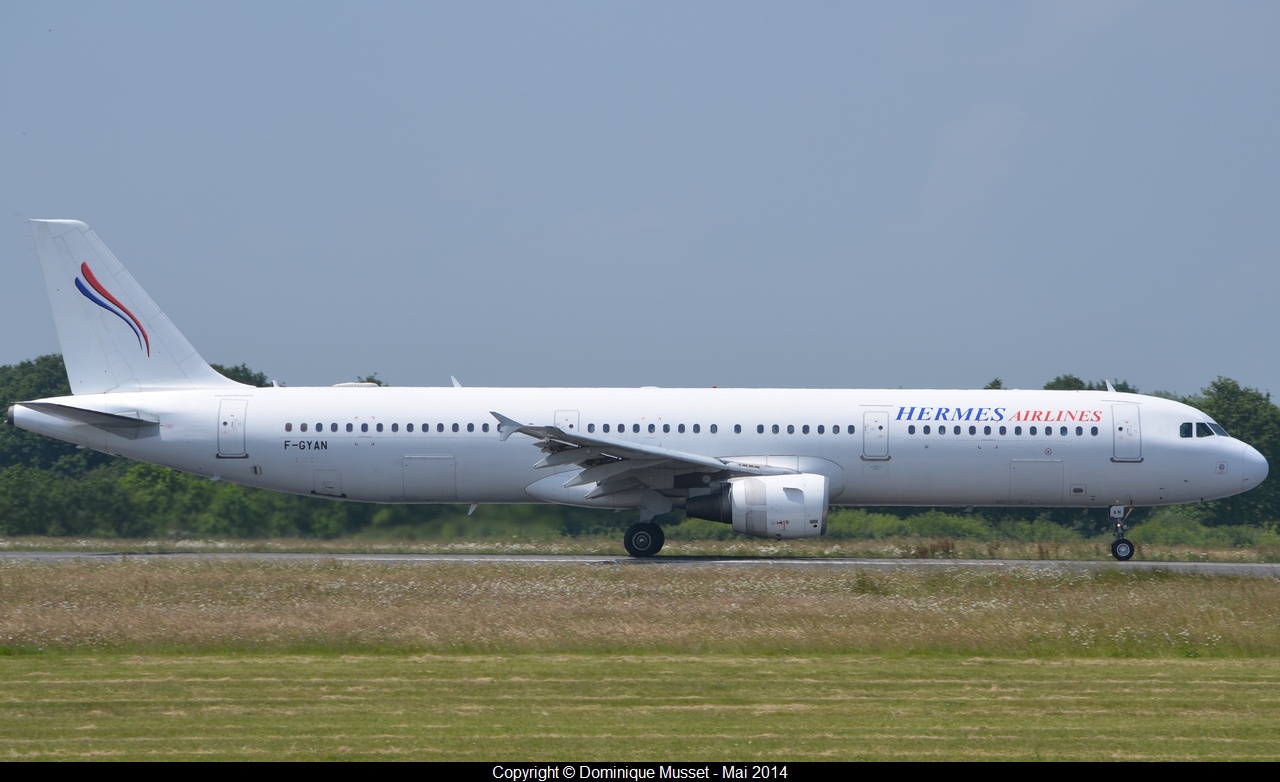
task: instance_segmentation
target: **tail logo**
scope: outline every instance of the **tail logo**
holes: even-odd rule
[[[149,358],[150,348],[149,337],[140,320],[101,284],[86,263],[82,263],[80,268],[83,276],[75,278],[75,285],[82,295],[100,307],[117,316],[129,326],[137,338],[140,349],[144,350]]]

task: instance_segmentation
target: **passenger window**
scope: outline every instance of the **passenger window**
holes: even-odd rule
[[[953,427],[953,432],[956,436],[961,434],[961,427],[957,425]],[[852,427],[850,427],[851,432],[852,434]]]
[[[330,431],[333,432],[337,432],[338,430],[338,424],[336,423],[331,423],[330,426]]]
[[[1075,427],[1075,432],[1076,436],[1082,436],[1083,434],[1083,427],[1079,426]]]
[[[1091,435],[1096,437],[1099,433],[1098,427],[1094,426],[1095,427],[1091,427]]]
[[[490,431],[490,424],[486,423],[482,425],[482,431],[486,433]]]
[[[300,432],[304,432],[308,431],[308,425],[305,423],[301,423],[300,426]]]
[[[442,422],[437,424],[436,428],[438,433],[443,433],[445,430],[444,425]]]
[[[810,429],[809,425],[804,425],[801,430],[803,434],[807,434],[806,435],[810,433]]]
[[[368,431],[368,424],[366,423],[362,423],[361,426],[361,431],[365,433],[369,432]]]
[[[670,433],[670,425],[668,424],[664,424],[663,427],[663,432],[666,433]]]
[[[976,431],[976,426],[972,425],[970,425],[968,431],[969,435],[975,435],[977,430]]]
[[[393,423],[391,426],[391,431],[393,432],[397,432],[399,431],[399,427],[398,423]]]
[[[740,434],[742,428],[740,424],[735,424],[734,429],[734,433],[736,434]]]
[[[789,434],[793,434],[795,433],[795,429],[794,425],[788,425],[787,428],[787,433]]]
[[[287,432],[291,432],[292,430],[292,423],[286,423],[285,426],[285,431]]]
[[[377,425],[376,423],[376,431],[378,432],[382,432],[384,427],[382,423],[378,423]]]
[[[410,423],[406,425],[406,431],[410,433],[414,432],[414,424]]]
[[[651,433],[655,433],[656,429],[656,428],[654,424],[650,423],[648,426],[648,432]]]
[[[345,428],[347,432],[353,432],[354,427],[352,423],[347,423]]]
[[[593,423],[589,423],[587,429],[588,433],[594,433],[595,429],[595,424]]]
[[[606,423],[602,427],[603,433],[609,433],[610,431],[610,425]]]
[[[930,425],[924,425],[923,430],[922,429],[923,434],[927,435],[931,433],[931,429]]]
[[[989,425],[985,425],[987,426],[984,426],[984,435],[991,435],[992,431],[991,427]]]
[[[633,433],[639,433],[640,431],[640,425],[638,424],[633,424]]]
[[[468,423],[467,426],[467,430],[469,433],[473,433],[475,431],[475,427],[474,423]]]
[[[693,433],[700,433],[700,424],[693,424],[692,429]]]
[[[686,430],[686,426],[683,424],[679,424],[677,428],[678,433],[684,434]]]
[[[819,425],[817,428],[817,433],[820,435],[825,433],[825,429],[824,425]]]
[[[781,431],[779,425],[775,424],[773,425],[772,426],[772,432],[773,434],[777,434]]]
[[[757,426],[757,433],[759,434],[763,434],[764,432],[764,427],[762,424]]]

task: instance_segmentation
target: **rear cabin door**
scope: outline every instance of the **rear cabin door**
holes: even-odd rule
[[[223,399],[220,404],[218,424],[218,458],[248,458],[245,445],[245,420],[248,400],[240,399]]]

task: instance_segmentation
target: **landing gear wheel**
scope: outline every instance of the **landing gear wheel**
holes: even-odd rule
[[[1134,555],[1134,546],[1130,541],[1124,538],[1118,538],[1111,543],[1111,554],[1116,560],[1123,561],[1127,561]]]
[[[664,545],[665,537],[660,526],[649,522],[641,522],[632,525],[626,532],[624,538],[624,545],[627,551],[631,556],[639,558],[651,557],[658,553]]]

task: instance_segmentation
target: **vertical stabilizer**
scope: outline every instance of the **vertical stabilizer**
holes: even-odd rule
[[[244,388],[211,368],[87,225],[74,220],[31,220],[32,233],[43,271],[72,392],[78,394],[206,388]]]

